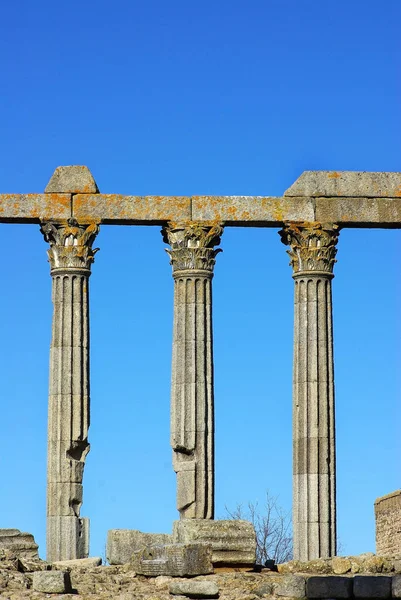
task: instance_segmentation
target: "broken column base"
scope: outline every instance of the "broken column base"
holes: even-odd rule
[[[212,553],[210,545],[196,543],[194,544],[168,544],[161,546],[154,546],[147,547],[133,554],[131,562],[132,566],[136,573],[150,577],[163,575],[179,577],[213,574]]]
[[[0,548],[10,550],[20,557],[31,559],[38,559],[38,546],[35,542],[33,535],[29,533],[24,533],[17,529],[0,529]]]
[[[191,543],[200,543],[209,544],[212,549],[212,562],[214,567],[244,567],[256,565],[256,535],[252,523],[244,520],[217,520],[195,519],[182,519],[173,523],[173,542],[186,544]]]
[[[89,518],[70,516],[47,516],[47,561],[51,562],[89,557]]]
[[[172,537],[170,534],[152,533],[144,533],[138,530],[122,529],[114,529],[108,531],[107,537],[106,558],[110,565],[117,565],[129,563],[133,553],[146,547],[159,546],[172,543]]]

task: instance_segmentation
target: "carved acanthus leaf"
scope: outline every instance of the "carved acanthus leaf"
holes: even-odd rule
[[[210,226],[195,223],[181,226],[170,224],[162,228],[163,241],[170,244],[171,248],[166,250],[170,257],[170,263],[173,267],[173,272],[184,270],[201,270],[212,272],[215,264],[215,257],[222,249],[214,249],[214,246],[219,244],[223,231],[223,227],[215,224]]]
[[[45,239],[50,245],[48,252],[49,261],[51,265],[51,269],[77,269],[90,270],[91,265],[94,260],[94,255],[99,249],[93,249],[92,245],[99,231],[99,226],[93,223],[88,225],[79,225],[75,219],[69,218],[66,224],[57,224],[50,222],[41,225],[41,231]]]
[[[332,273],[334,265],[337,251],[336,245],[338,240],[339,232],[338,225],[333,224],[323,225],[319,223],[305,224],[288,223],[279,233],[284,244],[291,247],[287,252],[290,257],[290,265],[292,265],[294,273],[309,271],[315,271]]]

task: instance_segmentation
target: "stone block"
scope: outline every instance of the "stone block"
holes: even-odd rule
[[[274,227],[282,224],[286,221],[314,221],[314,207],[312,201],[307,198],[292,198],[249,196],[193,196],[192,201],[192,221],[222,222],[227,224],[244,225],[252,225],[261,224]]]
[[[162,224],[168,221],[191,221],[191,197],[147,196],[127,196],[115,194],[100,194],[94,195],[78,194],[73,197],[73,216],[81,223],[90,223],[94,221],[100,223],[141,224]]]
[[[394,575],[392,578],[392,597],[395,598],[401,598],[401,575]]]
[[[168,544],[161,546],[151,546],[134,553],[131,560],[131,564],[134,571],[138,574],[154,577],[164,575],[181,577],[188,576],[204,575],[213,573],[213,566],[211,560],[211,548],[209,545],[197,543],[191,543],[187,544]]]
[[[376,198],[401,197],[401,173],[397,172],[369,172],[347,171],[305,171],[285,193],[284,196],[331,197],[371,197]]]
[[[352,597],[352,578],[348,577],[334,576],[313,576],[308,578],[306,584],[306,597],[313,599],[317,598],[326,599],[332,598],[339,599],[348,598]]]
[[[62,222],[67,220],[71,213],[71,194],[0,194],[0,222],[29,223],[29,222],[38,223],[50,220],[57,222]]]
[[[109,530],[107,535],[106,558],[110,565],[126,564],[130,562],[133,553],[146,547],[157,546],[172,543],[172,537],[170,534],[152,533],[144,533],[138,530],[119,529]]]
[[[239,566],[253,565],[256,561],[256,537],[254,527],[250,522],[243,520],[220,520],[190,519],[183,519],[174,522],[173,529],[173,541],[176,543],[203,543],[210,544],[212,551],[212,561],[214,566],[234,565]]]
[[[219,598],[219,589],[216,583],[211,581],[177,581],[171,583],[169,587],[169,593],[172,595],[178,595],[185,596],[189,598]]]
[[[70,591],[70,582],[69,573],[62,571],[41,571],[33,573],[33,590],[38,592],[58,594]]]
[[[70,569],[83,568],[83,569],[96,567],[102,564],[102,557],[91,557],[89,558],[73,559],[69,560],[55,561],[51,564],[58,569],[68,568]]]
[[[306,582],[305,577],[298,575],[282,575],[273,578],[273,594],[280,597],[303,598],[306,594]]]
[[[391,582],[392,578],[390,577],[378,575],[374,576],[370,576],[355,576],[353,580],[353,593],[355,598],[372,599],[385,599],[391,597]]]
[[[38,546],[35,542],[33,535],[29,533],[22,532],[17,529],[0,529],[0,548],[10,550],[17,556],[29,559],[38,559]]]
[[[75,165],[73,166],[61,166],[57,167],[45,189],[45,193],[54,193],[67,192],[75,194],[80,193],[93,194],[99,191],[96,183],[88,167]]]
[[[388,227],[401,221],[401,198],[359,198],[355,197],[343,198],[321,198],[317,197],[315,201],[316,205],[315,212],[315,220],[322,223],[335,223],[340,225],[353,227],[360,226],[379,226]]]
[[[398,490],[385,496],[381,497],[376,500],[374,505],[376,526],[376,549],[378,555],[385,556],[395,556],[401,554],[401,490]]]

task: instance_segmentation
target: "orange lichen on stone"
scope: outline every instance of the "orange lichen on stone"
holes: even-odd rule
[[[341,174],[335,171],[328,173],[328,178],[337,178],[341,177]]]
[[[61,221],[66,219],[70,216],[71,206],[71,194],[62,194],[52,193],[50,194],[0,194],[0,220],[7,221],[25,222],[30,221],[37,222],[47,220]]]

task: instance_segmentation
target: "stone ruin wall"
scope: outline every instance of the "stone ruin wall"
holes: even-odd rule
[[[376,536],[376,553],[383,556],[390,556],[401,555],[401,490],[398,490],[385,496],[378,498],[375,502]]]

